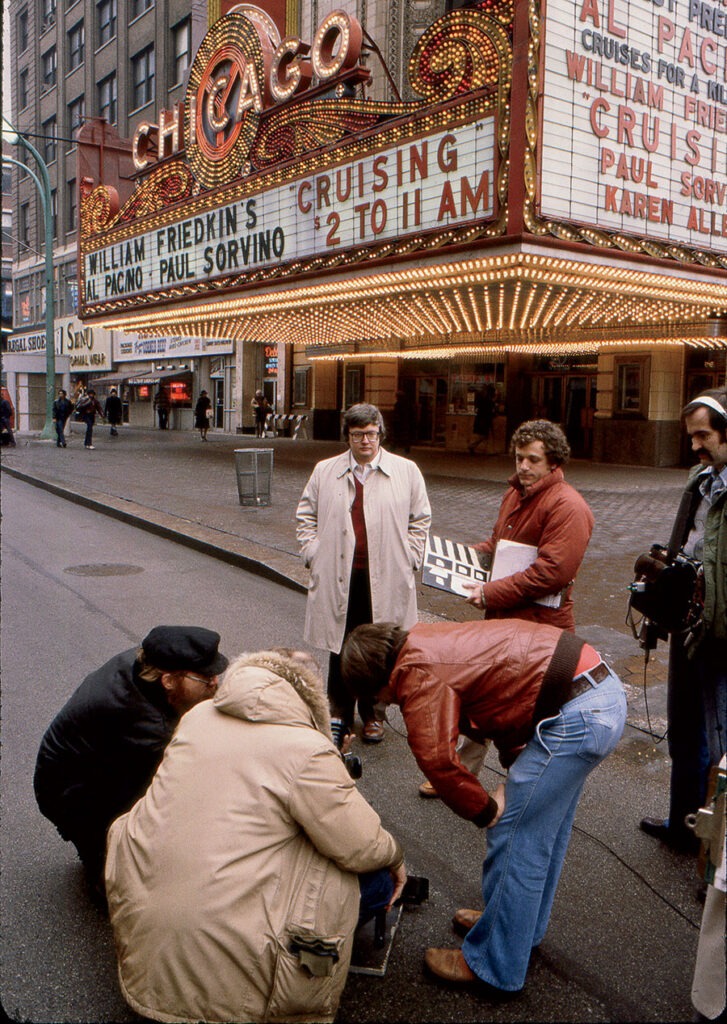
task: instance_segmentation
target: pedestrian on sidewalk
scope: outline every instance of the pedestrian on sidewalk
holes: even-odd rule
[[[473,432],[468,445],[469,454],[473,455],[481,443],[486,443],[492,438],[494,419],[496,408],[496,389],[494,384],[488,383],[484,388],[480,388],[475,394],[474,402],[475,414],[473,426]]]
[[[116,388],[112,387],[109,394],[106,399],[104,409],[104,415],[110,426],[110,436],[118,436],[117,426],[121,424],[122,420],[122,402],[117,392]]]
[[[131,807],[148,786],[182,714],[199,701],[213,696],[218,675],[227,667],[227,659],[218,651],[219,634],[205,628],[182,626],[157,626],[148,633],[139,648],[124,651],[87,676],[56,716],[43,736],[36,762],[34,787],[39,809],[55,825],[63,838],[74,843],[93,888],[101,884],[108,824]]]
[[[52,411],[52,418],[57,438],[56,446],[65,448],[67,445],[65,437],[65,425],[73,410],[73,405],[67,396],[66,390],[60,389],[57,397],[53,404]]]
[[[209,427],[209,420],[211,408],[211,401],[206,390],[202,389],[200,393],[198,400],[195,407],[195,427],[199,429],[202,441],[207,441],[207,434]]]
[[[407,628],[417,621],[415,570],[420,568],[431,519],[430,506],[422,474],[413,461],[391,453],[380,447],[385,435],[383,416],[375,405],[362,403],[351,406],[343,416],[343,432],[349,451],[317,463],[297,507],[297,536],[305,565],[310,569],[304,637],[312,645],[329,651],[328,694],[336,730],[335,739],[339,745],[353,728],[355,703],[343,686],[340,674],[340,653],[346,633],[361,623],[391,620]],[[359,712],[363,722],[363,741],[381,742],[384,728],[370,699],[359,700]]]
[[[362,625],[349,634],[342,651],[343,681],[359,699],[399,705],[406,726],[407,741],[421,769],[453,812],[488,831],[482,879],[484,910],[458,909],[453,923],[466,934],[462,949],[428,949],[424,960],[431,973],[451,983],[478,983],[483,991],[516,992],[523,988],[531,954],[544,938],[577,807],[587,776],[617,745],[625,723],[626,700],[621,681],[593,648],[571,633],[532,622],[515,620],[457,623],[419,624],[407,631],[391,623]],[[476,740],[492,739],[508,778],[491,795],[463,765],[455,749],[461,728]]]
[[[410,453],[412,440],[416,432],[416,406],[404,389],[396,391],[396,397],[391,420],[392,430],[391,451],[401,450],[406,454]]]
[[[100,415],[104,419],[104,413],[96,397],[96,393],[94,389],[88,389],[88,391],[80,397],[76,405],[76,412],[85,424],[86,428],[84,443],[86,449],[93,450],[93,429],[95,422],[96,415]]]
[[[484,567],[490,569],[499,541],[531,545],[535,557],[527,568],[483,585],[465,585],[470,592],[468,602],[484,612],[485,618],[515,618],[548,624],[574,632],[575,622],[572,589],[593,531],[594,517],[583,497],[565,481],[563,468],[570,456],[570,446],[561,428],[547,419],[522,423],[511,436],[510,451],[514,457],[515,473],[509,480],[491,536],[485,541],[474,545]],[[487,750],[465,739],[459,754],[470,771],[477,776],[483,765]],[[418,790],[423,797],[436,797],[437,793],[426,780]]]
[[[157,412],[158,422],[159,430],[168,429],[168,420],[171,407],[171,402],[168,390],[164,385],[160,385],[154,397],[153,404]]]
[[[106,883],[123,996],[142,1018],[163,1021],[333,1021],[347,976],[357,922],[398,899],[407,877],[401,848],[357,789],[331,739],[328,707],[318,666],[306,652],[282,650],[242,654],[232,662],[214,697],[186,713],[145,796],[109,828]]]
[[[14,413],[10,400],[3,393],[0,397],[0,434],[5,435],[8,440],[3,443],[7,443],[12,447],[16,447],[16,443],[12,427],[13,423]]]
[[[677,517],[676,529],[682,532],[675,545],[686,556],[702,564],[704,575],[704,611],[701,626],[695,638],[689,633],[673,633],[670,638],[667,689],[668,746],[671,768],[668,817],[641,818],[640,828],[649,835],[682,852],[697,853],[700,843],[683,821],[704,805],[710,765],[717,765],[727,748],[727,387],[705,391],[688,403],[682,411],[684,425],[699,463],[691,470],[686,487],[687,515]]]
[[[272,407],[264,395],[263,390],[257,389],[251,403],[255,419],[255,434],[259,439],[265,436],[266,423],[267,417],[272,410]]]

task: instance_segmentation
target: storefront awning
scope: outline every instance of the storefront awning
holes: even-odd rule
[[[163,380],[169,380],[174,379],[181,380],[187,378],[191,378],[192,374],[191,370],[163,370],[150,373],[144,373],[124,378],[129,385],[154,385],[159,383]]]
[[[128,377],[120,374],[113,374],[95,378],[90,382],[95,385],[97,384],[108,385],[116,385],[127,381]]]

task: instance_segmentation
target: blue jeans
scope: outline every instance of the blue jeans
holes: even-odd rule
[[[86,430],[85,434],[84,443],[85,447],[92,445],[93,433],[93,429],[95,420],[95,416],[86,416],[82,418],[86,426]]]
[[[379,869],[379,870],[359,875],[360,899],[360,908],[357,928],[364,924],[374,916],[376,911],[388,905],[394,890],[394,882],[388,869]]]
[[[54,420],[54,425],[57,437],[57,444],[61,445],[65,445],[64,426],[64,421],[59,419]]]
[[[487,853],[483,868],[484,913],[465,938],[462,949],[466,962],[481,980],[505,991],[518,991],[523,987],[532,948],[540,943],[545,934],[570,835],[577,805],[588,773],[617,747],[626,719],[626,698],[619,678],[612,672],[600,683],[565,704],[557,716],[540,722],[533,737],[510,768],[506,784],[506,808],[500,821],[487,832]]]

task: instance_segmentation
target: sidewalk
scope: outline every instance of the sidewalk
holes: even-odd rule
[[[308,575],[299,558],[295,532],[295,510],[301,493],[315,462],[344,450],[341,443],[285,439],[273,440],[211,432],[205,444],[196,432],[146,431],[125,427],[113,439],[104,423],[95,427],[93,451],[84,450],[82,427],[73,424],[67,450],[33,436],[19,436],[16,449],[2,449],[2,470],[53,492],[205,552],[299,590],[305,590]],[[636,556],[653,542],[667,540],[685,478],[685,470],[601,465],[575,460],[566,469],[567,479],[583,494],[594,512],[596,525],[575,590],[578,630],[612,662],[626,682],[633,682],[635,704],[642,704],[643,657],[625,622],[627,590]],[[471,543],[484,538],[493,524],[512,465],[509,456],[468,455],[415,446],[410,454],[425,476],[433,513],[432,532]],[[262,508],[241,507],[237,492],[234,450],[253,446],[274,450],[272,505]],[[462,599],[418,584],[420,616],[461,621],[478,615]],[[646,676],[650,685],[665,681],[666,650],[657,649]],[[661,696],[657,694],[655,708],[659,727]]]

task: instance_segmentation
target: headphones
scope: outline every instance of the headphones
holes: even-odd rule
[[[727,422],[727,410],[722,406],[718,400],[711,396],[702,396],[694,399],[689,404],[689,406],[703,405],[708,407],[717,413]]]

